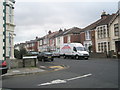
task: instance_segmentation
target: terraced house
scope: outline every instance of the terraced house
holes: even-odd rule
[[[111,14],[106,14],[106,12],[102,12],[101,17],[101,18],[89,25],[82,29],[81,34],[80,32],[81,43],[89,50],[90,45],[92,47],[91,50],[92,52],[99,53],[103,53],[110,57],[114,57],[112,56],[116,55],[116,57],[119,57],[120,49],[119,50],[120,44],[120,37],[119,32],[120,34],[119,25],[119,10],[117,13],[113,14],[109,15]]]
[[[91,55],[93,54],[93,57],[101,55],[103,57],[109,56],[110,57],[117,56],[115,57],[120,57],[120,33],[119,26],[120,28],[119,19],[119,10],[117,13],[113,14],[106,14],[106,12],[102,12],[101,17],[97,20],[91,24],[82,29],[77,27],[70,28],[68,29],[63,29],[65,30],[60,29],[59,31],[53,32],[49,31],[48,34],[42,37],[38,38],[35,39],[37,40],[31,40],[30,42],[26,42],[28,46],[27,51],[38,51],[40,52],[45,51],[58,51],[60,50],[60,46],[65,43],[73,43],[78,42],[76,43],[81,43],[85,46],[88,51],[92,52]],[[36,50],[34,48],[34,44],[36,48]]]
[[[37,43],[38,38],[37,36],[34,40],[26,41],[25,43],[25,47],[27,51],[36,51],[37,53],[38,49],[38,41]]]
[[[112,19],[115,14],[110,15],[105,13],[104,11],[102,15],[101,14],[102,21],[98,23],[96,29],[96,34],[95,32],[96,36],[95,34],[96,38],[96,52],[104,52],[108,53],[110,50],[110,36],[111,38],[110,34],[109,23],[111,19]]]
[[[109,24],[110,34],[110,50],[112,54],[113,52],[114,57],[116,55],[119,59],[120,57],[120,20],[119,11],[118,11],[111,20]],[[113,57],[112,55],[111,57]]]
[[[90,51],[89,48],[90,46],[91,48],[91,52],[96,52],[96,49],[95,42],[96,44],[95,39],[95,31],[97,24],[98,23],[103,19],[100,19],[91,24],[82,29],[81,33],[80,34],[80,39],[81,43],[85,46],[88,51]]]
[[[80,43],[80,31],[83,30],[77,27],[74,27],[66,30],[69,30],[63,34],[64,38],[64,43]]]
[[[64,39],[63,34],[69,30],[63,29],[65,30],[60,29],[58,34],[55,35],[55,40],[56,44],[55,42],[56,50],[57,51],[61,50],[60,49],[60,46],[64,43]]]
[[[58,31],[54,32],[49,31],[48,34],[42,37],[38,38],[37,43],[38,41],[38,50],[39,52],[46,51],[55,51],[56,47],[55,46],[55,42],[56,44],[54,36],[58,33]]]
[[[14,30],[15,26],[14,21],[14,7],[15,1],[13,0],[0,0],[0,60],[5,60],[7,58],[13,59],[14,57],[14,35],[15,37]]]

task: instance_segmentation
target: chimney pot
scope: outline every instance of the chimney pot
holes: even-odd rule
[[[50,29],[48,33],[51,34],[52,33]]]

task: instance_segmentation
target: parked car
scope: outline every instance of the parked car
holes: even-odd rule
[[[0,74],[3,75],[1,74],[6,74],[8,70],[7,64],[5,60],[0,60]]]
[[[52,52],[53,56],[53,57],[57,57],[60,58],[60,52],[58,51],[54,51]]]
[[[54,58],[51,52],[43,52],[39,53],[37,57],[39,61],[53,61],[54,59]]]
[[[29,51],[26,56],[36,56],[40,53],[39,52],[31,51]]]

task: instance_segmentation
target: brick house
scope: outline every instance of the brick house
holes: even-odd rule
[[[44,45],[46,45],[45,42],[45,36],[43,37],[41,37],[37,39],[38,45],[38,50],[39,52],[46,51],[46,48],[44,48]]]
[[[65,43],[76,43],[74,42],[80,43],[80,33],[81,29],[76,27],[72,27],[74,28],[67,29],[67,32],[63,33],[64,40],[62,41]]]
[[[36,51],[37,53],[38,49],[38,42],[37,41],[38,37],[37,36],[35,40],[26,41],[25,44],[26,42],[26,50],[29,51]]]
[[[80,40],[83,45],[85,46],[88,51],[89,51],[89,47],[92,46],[92,47],[91,51],[94,52],[96,52],[96,49],[95,42],[96,44],[95,39],[95,30],[97,23],[98,23],[102,20],[100,19],[95,22],[89,25],[82,29],[81,33],[80,34],[80,39],[82,40]]]
[[[59,31],[55,31],[57,32],[53,32],[49,37],[49,43],[50,51],[56,51],[56,41],[55,36],[59,34]]]
[[[60,46],[65,43],[71,43],[80,42],[80,33],[81,29],[76,27],[73,27],[73,28],[61,30],[60,28],[58,35],[57,33],[55,37],[56,41],[56,46],[55,44],[56,48],[56,51],[59,51],[60,50]]]
[[[65,30],[60,29],[58,34],[55,35],[55,40],[56,44],[55,42],[56,51],[59,51],[60,50],[60,46],[64,43],[64,39],[63,34],[69,30],[63,29]]]
[[[56,44],[55,39],[54,37],[56,33],[57,35],[58,31],[54,32],[49,31],[48,34],[41,38],[39,38],[37,39],[38,45],[38,50],[39,52],[46,51],[50,51],[53,50],[51,51],[55,50],[55,42]]]
[[[15,49],[19,51],[20,51],[21,48],[25,48],[27,51],[26,47],[26,43],[18,43],[20,44],[16,44],[14,45],[14,49]]]
[[[97,52],[102,53],[106,51],[108,52],[110,48],[109,41],[109,29],[108,25],[110,21],[114,15],[113,13],[112,15],[106,14],[106,12],[103,12],[100,19],[99,19],[95,22],[89,25],[84,28],[83,29],[80,34],[81,42],[89,51],[89,47],[92,46],[92,47],[91,51],[93,52]],[[106,45],[103,45],[104,44]]]
[[[55,35],[59,33],[59,31],[57,31],[53,32],[49,31],[48,38],[48,47],[49,51],[55,51],[56,49],[55,44],[56,46]]]

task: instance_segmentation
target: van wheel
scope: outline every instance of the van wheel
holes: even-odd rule
[[[38,57],[38,61],[41,61],[40,57],[39,59]]]
[[[66,59],[66,56],[64,54],[63,58]]]
[[[41,61],[44,62],[45,62],[44,58],[42,58]]]
[[[75,57],[78,61],[79,57],[77,54]]]
[[[53,57],[51,60],[52,61],[54,61]]]
[[[88,60],[88,58],[85,58],[85,60]]]

